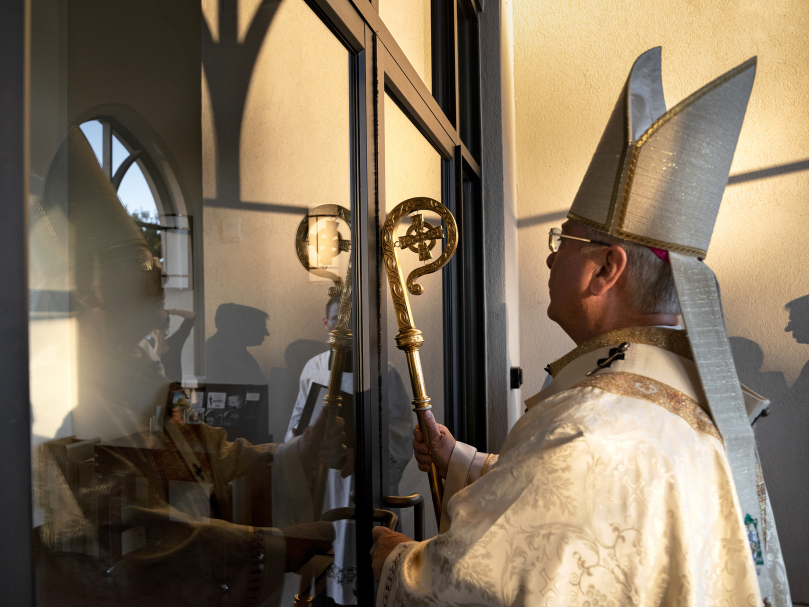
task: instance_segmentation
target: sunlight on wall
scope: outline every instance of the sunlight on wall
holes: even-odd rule
[[[202,155],[202,193],[204,198],[213,199],[217,197],[217,176],[216,172],[217,162],[217,144],[215,126],[215,119],[213,115],[210,91],[204,69],[201,69],[201,91]]]
[[[30,371],[30,393],[32,412],[32,446],[44,440],[69,436],[73,433],[70,413],[77,403],[76,325],[75,317],[43,320],[31,320],[29,327]]]
[[[286,0],[278,9],[257,58],[245,104],[241,135],[241,200],[311,207],[327,203],[338,203],[348,206],[349,180],[349,88],[347,51],[304,2]],[[302,35],[307,35],[307,45],[298,44]],[[312,167],[317,167],[317,179],[312,178]]]
[[[431,35],[431,0],[409,0],[405,2],[398,0],[380,0],[378,12],[383,21],[426,86],[428,90],[432,90],[432,58]]]
[[[219,42],[219,10],[220,0],[201,0],[201,10],[203,18],[206,23],[214,42]]]

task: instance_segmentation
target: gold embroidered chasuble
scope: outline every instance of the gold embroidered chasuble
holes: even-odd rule
[[[475,454],[474,449],[458,442],[448,471],[442,534],[425,542],[401,544],[391,553],[382,572],[377,607],[436,605],[465,606],[546,605],[762,605],[749,541],[720,435],[699,404],[704,398],[683,332],[645,327],[613,332],[581,346],[549,367],[554,380],[539,394],[527,400],[528,412],[514,425],[498,457]],[[788,586],[769,501],[763,496],[761,502],[766,528],[762,549],[767,551],[778,604],[789,604]],[[630,342],[625,359],[586,377],[615,345]],[[460,472],[469,483],[453,494],[451,478]]]

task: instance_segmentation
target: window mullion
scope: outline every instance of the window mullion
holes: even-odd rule
[[[112,180],[112,127],[110,123],[106,122],[102,122],[102,168],[108,179]]]

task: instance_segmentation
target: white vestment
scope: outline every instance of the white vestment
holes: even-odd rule
[[[761,479],[761,512],[754,513],[755,525],[745,526],[722,442],[714,424],[699,405],[704,398],[684,332],[649,328],[616,331],[585,344],[550,366],[554,381],[526,403],[529,409],[510,431],[499,457],[476,454],[474,448],[457,443],[445,483],[445,508],[440,535],[427,541],[399,544],[384,563],[378,595],[378,607],[421,605],[481,606],[542,605],[762,605],[750,541],[763,544],[775,590],[771,605],[791,606],[786,576],[771,509]],[[586,377],[621,341],[631,343],[625,359]]]
[[[412,431],[414,424],[410,402],[399,374],[393,366],[389,364],[388,385],[389,438],[390,452],[389,469],[391,490],[394,494],[412,452]],[[334,546],[335,558],[334,564],[327,575],[327,593],[339,605],[355,604],[354,585],[357,574],[356,564],[355,527],[353,521],[336,521]],[[293,429],[297,429],[313,382],[328,387],[331,372],[329,362],[331,352],[327,351],[310,359],[301,372],[299,392],[284,441],[292,440]],[[329,469],[323,511],[326,512],[335,508],[350,506],[352,476],[342,478],[339,470]],[[353,373],[342,373],[341,390],[351,395],[354,391]],[[323,402],[318,400],[308,423],[314,424],[323,408]]]

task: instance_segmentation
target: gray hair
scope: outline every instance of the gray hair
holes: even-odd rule
[[[630,303],[640,313],[680,314],[680,309],[671,266],[656,255],[646,246],[605,234],[587,226],[580,224],[589,239],[620,246],[627,252],[627,275]],[[583,252],[588,253],[601,249],[601,245],[583,244]]]

